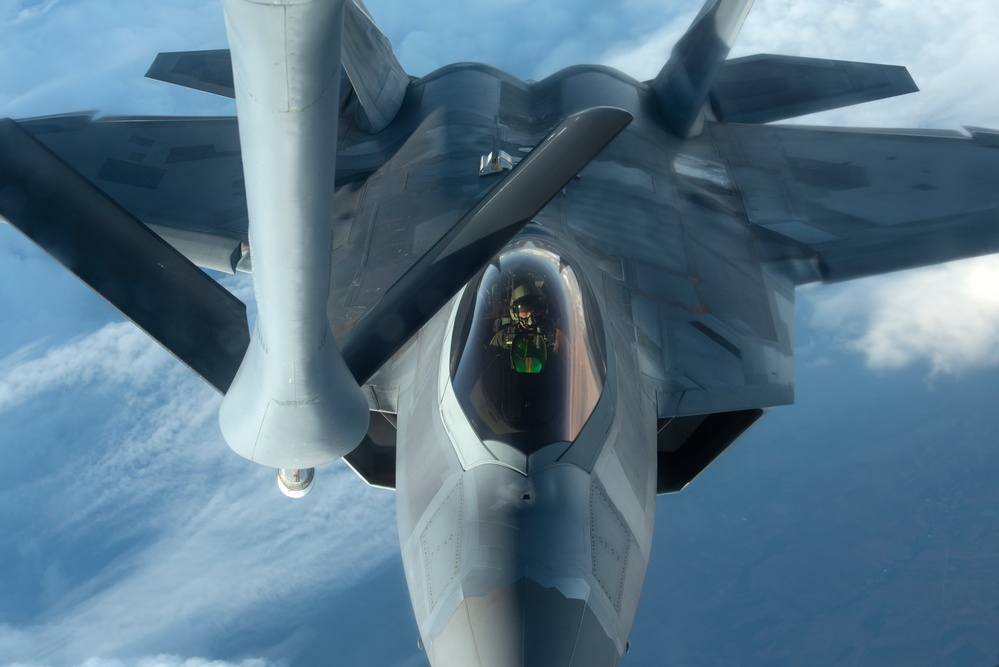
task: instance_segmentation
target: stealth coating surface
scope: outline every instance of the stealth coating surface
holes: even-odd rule
[[[709,0],[652,87],[601,66],[571,68],[540,82],[523,82],[484,65],[451,65],[417,81],[381,81],[385,69],[360,67],[357,90],[329,85],[340,72],[335,24],[302,19],[297,10],[342,8],[341,0],[226,0],[227,7],[273,14],[233,40],[234,88],[262,86],[239,100],[250,223],[262,324],[241,367],[243,395],[223,403],[223,421],[267,438],[267,456],[257,457],[256,440],[241,454],[283,467],[311,465],[342,453],[325,411],[353,382],[331,333],[355,348],[364,377],[399,345],[405,346],[366,386],[373,407],[396,413],[396,441],[370,430],[368,454],[388,455],[395,441],[399,533],[414,610],[431,659],[437,667],[562,665],[613,667],[625,653],[651,549],[656,490],[680,489],[766,407],[791,402],[794,284],[848,278],[997,250],[998,133],[975,129],[969,137],[941,133],[822,130],[715,124],[702,112],[750,1]],[[448,377],[456,311],[444,307],[423,324],[470,267],[474,269],[535,206],[518,190],[490,192],[498,177],[478,171],[479,157],[496,148],[520,158],[570,114],[603,105],[625,109],[635,120],[551,200],[545,171],[526,192],[539,208],[512,243],[552,249],[592,284],[608,370],[600,401],[573,442],[553,442],[528,456],[478,439]],[[226,146],[233,127],[192,121],[170,138],[182,169],[144,163],[143,150],[101,156],[95,179],[113,184],[122,204],[137,212],[153,191],[163,198],[144,210],[149,216],[186,220],[168,199],[209,202],[214,230],[240,230],[229,192],[187,191],[172,175],[192,176],[201,160],[237,161]],[[723,118],[764,119],[809,107],[816,91],[808,86],[762,99],[717,109]],[[116,149],[154,146],[154,137],[118,125]],[[359,52],[384,53],[384,42],[356,34]],[[301,45],[288,42],[308,36],[302,69],[288,61]],[[382,464],[371,455],[363,463],[373,479]],[[218,72],[193,77],[226,86]],[[236,184],[229,171],[215,168],[215,178]],[[80,133],[112,128],[94,122]]]
[[[235,93],[230,53],[228,49],[159,53],[145,75],[148,78],[235,99]]]
[[[663,119],[672,132],[683,139],[699,133],[703,117],[702,110],[707,102],[714,83],[752,5],[754,0],[708,0],[694,21],[675,46],[668,61],[652,83]]]
[[[149,229],[10,120],[0,121],[0,214],[220,392],[226,393],[249,341],[245,306]]]
[[[591,160],[631,122],[633,116],[624,110],[607,107],[582,111],[567,118],[445,235],[385,294],[374,308],[354,326],[343,349],[344,357],[355,378],[361,383],[366,381],[462,287]]]
[[[744,202],[748,220],[754,225],[766,259],[792,264],[796,283],[845,280],[999,251],[999,147],[993,144],[999,132],[975,130],[970,137],[955,132],[877,130],[712,124],[711,135],[727,159]]]
[[[389,41],[379,30],[362,4],[355,0],[346,2],[342,60],[344,87],[347,92],[352,88],[363,110],[357,117],[366,131],[376,133],[381,131],[393,120],[403,101],[410,80],[394,55]],[[235,88],[230,51],[226,49],[159,53],[145,75],[149,78],[235,99]]]
[[[761,54],[725,61],[716,78],[710,97],[711,106],[717,120],[728,123],[766,123],[914,92],[918,89],[905,67],[833,60]]]

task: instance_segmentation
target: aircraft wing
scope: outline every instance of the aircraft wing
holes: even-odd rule
[[[10,223],[223,394],[231,382],[249,340],[245,305],[233,296],[129,212],[11,119],[0,120],[0,219]]]
[[[232,273],[240,262],[249,269],[241,243],[247,239],[248,225],[237,118],[169,117],[111,117],[95,120],[91,114],[72,114],[19,121],[19,125],[198,266]],[[407,128],[385,129],[402,105],[410,80],[394,56],[390,45],[359,0],[348,3],[345,19],[338,136],[337,185],[374,172],[399,147]],[[160,53],[146,75],[151,78],[227,97],[234,97],[232,65],[229,50]]]
[[[238,128],[236,117],[108,117],[97,119],[87,113],[52,116],[18,121],[19,125],[198,266],[230,273],[239,268],[250,268],[240,243],[247,240],[248,222]],[[337,176],[338,185],[370,174],[395,152],[405,137],[405,128],[387,130],[374,138],[351,121],[361,106],[353,99],[344,108],[345,121],[340,130]]]
[[[238,133],[235,118],[108,118],[96,121],[89,114],[74,114],[19,121],[19,125],[97,187],[199,266],[232,273],[241,259],[241,243],[247,237],[247,218]]]
[[[623,280],[631,282],[631,311],[647,384],[657,397],[660,418],[769,407],[793,401],[793,285],[817,281],[838,281],[999,252],[999,133],[974,128],[968,133],[912,130],[861,130],[709,123],[705,135],[711,150],[671,161],[678,197],[654,205],[670,207],[678,225],[651,225],[631,235],[619,228],[611,234],[592,231],[593,243],[621,258]],[[730,205],[741,209],[730,214],[748,219],[749,226],[720,216],[710,225],[711,209]],[[626,213],[626,219],[663,219],[652,209]],[[636,208],[642,200],[632,196],[626,206]],[[597,211],[599,194],[585,206]],[[736,299],[730,286],[741,285]],[[688,216],[692,206],[702,209]]]
[[[753,234],[743,218],[741,200],[710,140],[701,137],[689,141],[690,155],[676,151],[657,128],[638,125],[613,144],[567,188],[566,194],[546,210],[547,222],[556,228],[565,219],[568,233],[595,265],[591,282],[603,299],[604,319],[609,327],[627,328],[618,338],[634,340],[642,377],[637,379],[656,403],[660,419],[759,409],[793,402],[793,371],[792,366],[793,284],[774,275],[760,263]]]
[[[787,262],[797,284],[815,281],[838,281],[980,255],[999,252],[999,132],[969,128],[969,133],[910,130],[865,130],[726,124],[713,124],[710,131],[717,148],[726,159],[745,206],[746,217],[756,228],[764,260]]]

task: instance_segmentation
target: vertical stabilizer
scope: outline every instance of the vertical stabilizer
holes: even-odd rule
[[[668,61],[654,81],[653,86],[664,119],[673,132],[684,139],[696,135],[703,124],[703,109],[719,72],[752,5],[754,0],[708,0],[687,31],[675,46]]]
[[[409,78],[394,55],[389,41],[379,29],[360,0],[346,2],[344,20],[342,64],[361,105],[362,113],[358,118],[365,130],[374,133],[380,132],[392,121],[402,104],[409,82]]]

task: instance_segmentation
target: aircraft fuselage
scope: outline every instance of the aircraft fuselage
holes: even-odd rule
[[[416,355],[415,383],[401,390],[398,418],[397,505],[399,532],[409,589],[420,632],[434,666],[594,665],[616,665],[625,649],[648,565],[655,511],[655,407],[640,389],[633,347],[621,344],[597,312],[583,312],[600,306],[583,279],[586,270],[544,239],[527,233],[487,269],[477,292],[474,283],[423,329],[411,354]],[[503,344],[508,296],[500,292],[515,277],[543,288],[556,342],[533,373],[514,361],[518,349]],[[514,261],[524,253],[551,274],[525,270]],[[578,405],[592,404],[591,413],[579,413]],[[477,327],[498,336],[476,336]],[[532,436],[549,430],[547,439]]]
[[[663,364],[656,356],[670,353],[637,340],[635,323],[643,317],[628,294],[664,301],[695,317],[722,286],[691,279],[690,253],[723,247],[746,274],[739,308],[774,329],[773,302],[748,229],[734,213],[735,192],[709,140],[688,140],[681,156],[677,139],[661,126],[650,88],[604,67],[575,67],[532,85],[483,65],[453,65],[414,83],[395,125],[377,139],[340,153],[341,174],[397,141],[389,162],[365,179],[344,183],[338,194],[342,244],[334,254],[334,283],[351,286],[332,301],[347,320],[333,325],[348,330],[359,311],[350,307],[368,302],[365,239],[354,235],[351,226],[375,218],[374,229],[394,229],[401,264],[422,252],[421,237],[431,238],[493,187],[501,175],[480,171],[488,154],[503,151],[515,163],[568,114],[597,106],[614,106],[630,112],[636,120],[545,207],[488,267],[424,326],[394,373],[413,380],[376,398],[397,415],[396,485],[399,532],[410,594],[424,644],[434,667],[477,665],[615,666],[625,651],[649,560],[657,489],[657,399],[648,370]],[[537,341],[561,337],[559,354],[547,342],[548,358],[533,379],[519,363],[509,309],[526,272],[548,302],[561,299],[561,310],[549,309],[548,332],[535,333]],[[647,254],[649,263],[675,265],[675,284],[643,284],[641,259]],[[571,345],[569,380],[544,385]],[[639,261],[626,266],[615,257],[615,247],[628,246]],[[538,266],[516,269],[517,255],[534,256]],[[468,355],[479,356],[470,377],[461,369]],[[391,386],[391,375],[374,377],[372,387]]]

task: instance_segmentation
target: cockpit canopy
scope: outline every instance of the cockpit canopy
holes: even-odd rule
[[[591,414],[603,390],[606,370],[606,351],[598,311],[591,294],[576,272],[556,252],[531,242],[503,254],[485,269],[475,290],[465,291],[455,325],[451,372],[454,391],[462,408],[482,442],[499,441],[515,447],[528,455],[550,443],[574,441]]]

